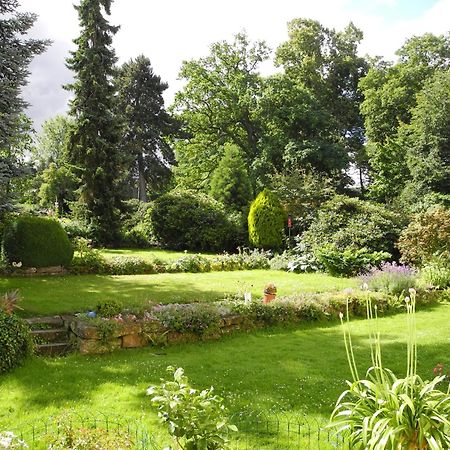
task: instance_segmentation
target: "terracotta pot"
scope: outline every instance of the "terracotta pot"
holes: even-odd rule
[[[276,296],[276,294],[265,293],[263,299],[263,303],[267,304],[268,303],[275,300]]]

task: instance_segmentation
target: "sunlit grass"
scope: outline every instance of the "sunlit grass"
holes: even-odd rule
[[[54,359],[34,358],[9,374],[0,376],[0,429],[19,429],[28,423],[41,420],[69,408],[80,415],[101,413],[141,420],[150,427],[156,426],[156,416],[145,393],[147,386],[160,382],[160,378],[167,377],[165,369],[168,365],[182,366],[194,387],[203,388],[213,385],[223,397],[231,414],[255,412],[269,418],[304,415],[305,420],[327,421],[338,396],[345,387],[345,380],[350,378],[340,327],[336,324],[319,323],[290,328],[277,328],[246,334],[237,334],[220,340],[173,346],[162,349],[148,348],[118,351],[112,354],[97,356],[72,355]],[[449,365],[448,355],[450,304],[417,312],[418,351],[419,357],[418,374],[427,379],[433,378],[433,368],[438,361]],[[384,365],[401,376],[406,373],[406,319],[404,313],[379,319],[383,351]],[[370,353],[366,320],[358,320],[350,324],[356,360],[362,374],[370,364]],[[269,442],[266,448],[276,448]]]
[[[93,275],[50,277],[13,277],[0,279],[0,293],[18,289],[23,299],[20,305],[25,309],[21,313],[26,316],[47,315],[85,311],[96,307],[98,302],[109,299],[118,299],[129,307],[140,307],[151,301],[162,303],[204,301],[208,302],[222,299],[226,296],[249,291],[256,297],[261,297],[265,283],[273,280],[278,288],[279,295],[287,295],[304,292],[319,292],[339,290],[349,287],[355,287],[358,282],[354,279],[336,278],[322,274],[296,274],[279,271],[255,270],[253,271],[218,272],[194,274],[183,274],[185,273],[124,276],[107,276]]]
[[[147,261],[153,261],[158,258],[160,261],[167,262],[173,261],[189,254],[200,254],[204,257],[209,258],[213,258],[216,254],[210,254],[190,252],[177,251],[167,250],[156,248],[140,249],[136,249],[131,248],[127,249],[101,249],[100,252],[105,258],[110,259],[117,256],[139,257]]]

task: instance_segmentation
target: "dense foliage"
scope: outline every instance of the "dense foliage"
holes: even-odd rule
[[[286,214],[277,196],[268,189],[264,189],[251,204],[248,220],[249,238],[250,244],[258,248],[271,249],[280,249],[283,243]]]
[[[165,194],[155,200],[151,215],[151,219],[156,237],[162,245],[174,249],[181,249],[211,251],[219,251],[235,247],[240,243],[236,241],[239,232],[238,227],[229,220],[222,205],[210,197],[203,194],[179,190]]]
[[[85,218],[89,224],[93,238],[100,244],[110,244],[118,242],[119,223],[118,219],[119,195],[118,188],[120,177],[120,162],[118,146],[120,137],[120,125],[119,118],[115,113],[115,88],[113,81],[117,59],[112,46],[112,40],[119,27],[109,25],[104,15],[110,15],[111,0],[82,0],[79,6],[75,6],[79,16],[81,34],[75,41],[77,49],[67,61],[67,65],[74,73],[74,82],[66,87],[75,93],[71,103],[70,114],[76,119],[69,141],[69,154],[71,163],[75,166],[81,181],[80,194],[80,202],[84,207]]]
[[[118,114],[122,119],[124,128],[120,146],[128,173],[127,180],[131,188],[137,191],[139,200],[146,202],[148,191],[155,193],[165,185],[170,175],[170,166],[174,164],[175,160],[172,148],[167,142],[167,138],[175,129],[174,122],[166,111],[164,105],[163,92],[169,87],[154,72],[149,59],[142,54],[135,59],[125,63],[121,67],[116,78],[118,89]]]
[[[14,314],[8,314],[0,308],[0,373],[8,371],[21,364],[26,357],[31,353],[33,348],[28,327],[23,320]]]
[[[442,207],[438,207],[416,215],[408,226],[401,234],[398,245],[404,261],[418,264],[422,264],[434,258],[441,258],[446,261],[450,261],[450,210]]]
[[[40,217],[24,216],[18,218],[9,225],[4,234],[2,247],[5,258],[11,263],[20,263],[24,267],[68,266],[72,260],[73,254],[73,249],[66,233],[58,222],[52,219]]]
[[[402,227],[402,219],[382,205],[347,197],[339,194],[331,200],[323,204],[319,212],[317,220],[313,222],[311,226],[302,236],[302,242],[313,248],[322,246],[326,244],[334,244],[339,251],[351,248],[360,249],[365,247],[368,252],[383,251],[395,255],[396,251],[395,246]]]
[[[11,207],[12,188],[11,183],[14,178],[22,174],[23,156],[19,150],[24,140],[30,140],[31,129],[29,122],[22,114],[28,105],[22,98],[22,90],[27,84],[27,78],[29,74],[29,66],[34,57],[42,53],[50,42],[27,37],[27,33],[33,26],[37,18],[36,14],[16,11],[20,3],[16,0],[3,0],[0,4],[0,136],[0,216]]]
[[[248,171],[239,149],[236,145],[229,144],[225,146],[224,154],[213,174],[211,181],[211,188],[210,193],[212,197],[226,206],[226,208],[232,211],[245,211],[249,205],[253,197],[253,193]]]

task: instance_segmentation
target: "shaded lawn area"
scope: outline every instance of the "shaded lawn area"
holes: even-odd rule
[[[164,262],[171,262],[187,255],[198,254],[206,258],[214,258],[217,254],[210,254],[178,251],[166,250],[157,248],[139,249],[127,248],[129,249],[101,249],[100,252],[107,260],[117,256],[138,257],[150,262],[158,259]]]
[[[339,394],[346,388],[345,382],[350,376],[345,355],[341,330],[339,324],[311,323],[293,328],[277,328],[233,335],[221,340],[173,346],[162,349],[149,348],[118,351],[112,354],[96,356],[71,355],[64,358],[48,359],[33,357],[23,366],[6,375],[0,375],[0,430],[20,429],[30,422],[41,420],[69,408],[78,414],[99,412],[132,419],[140,419],[150,427],[155,427],[157,423],[156,415],[145,393],[148,386],[159,383],[161,378],[168,378],[165,369],[168,365],[184,368],[194,387],[202,389],[212,385],[223,398],[231,414],[256,412],[265,417],[304,415],[307,420],[327,421]],[[417,312],[418,355],[418,373],[426,379],[433,378],[433,368],[437,362],[450,363],[448,354],[450,305],[445,304]],[[406,318],[405,313],[379,319],[384,364],[400,376],[404,376],[406,367]],[[362,377],[370,361],[367,321],[361,320],[351,322],[352,335],[357,363]],[[265,448],[262,444],[249,448]],[[273,441],[267,448],[275,448]]]
[[[287,295],[304,292],[320,292],[338,290],[357,286],[357,279],[336,278],[322,274],[296,274],[279,271],[254,270],[252,271],[217,272],[195,274],[185,273],[123,276],[111,276],[89,275],[54,277],[5,277],[0,279],[0,293],[18,289],[22,298],[21,307],[25,309],[19,313],[24,316],[40,316],[85,311],[95,308],[98,302],[109,299],[117,299],[123,302],[125,306],[137,308],[144,306],[150,301],[161,303],[204,301],[208,302],[222,299],[226,296],[249,291],[256,297],[261,297],[264,286],[268,281],[275,281],[279,295]]]

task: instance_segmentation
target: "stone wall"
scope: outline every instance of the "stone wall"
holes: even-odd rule
[[[229,316],[222,319],[218,329],[213,333],[200,335],[193,333],[181,333],[167,329],[158,321],[117,322],[109,320],[99,324],[94,324],[82,319],[74,319],[70,324],[69,331],[71,341],[79,352],[84,354],[105,353],[121,348],[131,348],[144,347],[150,345],[164,345],[175,343],[191,342],[202,340],[218,339],[223,335],[238,330],[247,330],[254,327],[250,325],[245,317],[237,316]]]

